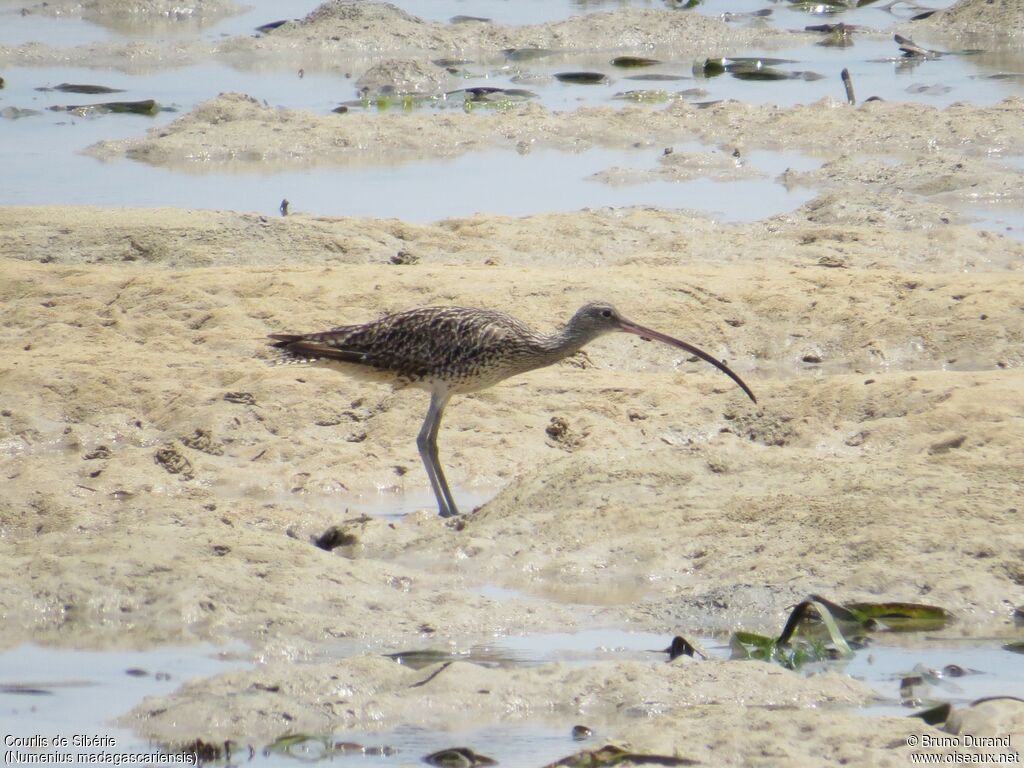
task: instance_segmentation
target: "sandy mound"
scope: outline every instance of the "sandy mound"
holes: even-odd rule
[[[572,51],[605,50],[630,50],[639,52],[655,48],[700,56],[740,43],[747,44],[754,40],[792,39],[790,35],[769,29],[755,30],[735,29],[720,20],[696,13],[679,12],[667,14],[660,11],[622,8],[604,13],[582,14],[557,23],[516,27],[490,24],[445,24],[423,20],[388,3],[366,2],[359,0],[329,0],[302,20],[283,25],[269,33],[263,42],[275,48],[283,41],[293,45],[298,41],[308,48],[353,49],[380,52],[394,51],[467,52],[497,54],[508,48],[550,49]]]
[[[739,665],[719,662],[696,663],[686,657],[671,664],[660,662],[586,666],[552,664],[531,668],[488,669],[462,662],[413,670],[385,658],[364,656],[324,665],[271,664],[257,671],[228,674],[184,688],[181,695],[149,701],[122,721],[156,740],[184,742],[201,733],[209,742],[257,734],[270,742],[286,728],[292,732],[329,733],[334,729],[382,731],[401,723],[436,730],[457,730],[484,722],[521,723],[563,721],[566,731],[581,718],[606,738],[622,738],[627,730],[612,724],[623,717],[637,722],[656,717],[665,727],[673,722],[736,717],[740,704],[761,708],[785,708],[789,719],[806,707],[864,703],[871,692],[855,681],[832,674],[808,679],[764,664]],[[724,745],[709,734],[690,745],[688,736],[676,733],[670,753],[679,748],[683,754],[721,749]],[[899,730],[888,727],[888,737]]]
[[[147,70],[159,65],[182,65],[213,59],[241,66],[338,69],[361,72],[380,57],[470,57],[493,62],[505,61],[505,49],[527,49],[552,55],[551,62],[584,52],[606,61],[609,53],[656,54],[660,57],[685,61],[732,54],[755,45],[771,49],[801,42],[806,35],[772,29],[735,26],[697,13],[621,8],[609,12],[579,15],[558,23],[515,27],[487,24],[442,24],[418,18],[387,3],[358,0],[332,0],[300,20],[291,21],[260,36],[240,35],[226,40],[129,43],[119,42],[83,45],[68,50],[39,43],[16,47],[0,47],[0,64],[111,66],[130,71]],[[133,31],[160,32],[160,23],[181,25],[181,19],[192,19],[203,25],[230,12],[235,6],[204,3],[171,7],[162,2],[136,3],[129,0],[108,14],[105,3],[96,3],[97,22]],[[92,14],[88,6],[72,3],[55,7],[70,13]],[[160,13],[174,13],[176,8],[182,12],[171,23]],[[145,13],[134,13],[136,8],[147,9]]]
[[[139,34],[180,33],[183,27],[201,29],[240,12],[242,8],[232,0],[194,0],[190,2],[180,2],[176,0],[72,0],[49,0],[25,7],[27,13],[61,17],[81,18],[123,34]]]
[[[939,30],[948,32],[994,38],[1018,38],[1024,34],[1024,2],[1020,0],[959,0],[951,8],[937,13],[919,24],[922,28]]]
[[[856,146],[859,151],[885,154],[955,152],[956,156],[1024,152],[1024,138],[1017,129],[1022,99],[1010,99],[987,109],[955,104],[943,110],[911,104],[869,103],[855,109],[829,101],[787,109],[730,102],[703,109],[681,102],[661,109],[588,107],[570,113],[552,112],[534,103],[477,116],[459,111],[374,115],[325,115],[266,106],[243,94],[221,94],[164,128],[152,129],[145,138],[100,142],[88,151],[104,159],[121,156],[174,167],[191,162],[240,164],[271,161],[278,166],[300,167],[315,164],[380,162],[384,156],[392,159],[446,157],[489,147],[519,148],[546,147],[576,151],[595,145],[617,147],[650,146],[660,149],[667,143],[697,139],[716,145],[748,149],[790,147],[828,156]]]

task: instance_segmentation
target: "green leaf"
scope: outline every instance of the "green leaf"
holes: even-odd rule
[[[882,629],[905,632],[914,631],[930,631],[940,629],[952,622],[953,618],[951,614],[941,607],[922,604],[895,602],[874,603],[854,602],[845,606],[865,624],[873,628],[880,624]]]
[[[848,658],[854,654],[849,646],[835,619],[826,604],[814,599],[808,599],[795,606],[778,640],[779,645],[786,645],[796,632],[800,624],[805,621],[812,610],[816,613],[827,630],[833,646],[841,658]]]
[[[331,742],[326,738],[303,733],[285,734],[266,747],[267,752],[292,756],[309,756],[309,747],[313,747],[313,753],[318,756],[324,756],[332,751]],[[303,752],[296,749],[301,746],[305,748]]]
[[[620,56],[611,60],[611,65],[622,68],[633,68],[653,66],[662,63],[658,60],[649,58],[630,56]]]
[[[737,631],[731,636],[730,645],[733,659],[753,659],[771,661],[776,651],[776,642],[774,638],[743,631]]]

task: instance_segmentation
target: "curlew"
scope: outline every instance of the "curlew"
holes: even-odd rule
[[[457,307],[426,307],[392,314],[365,324],[338,327],[327,331],[304,334],[271,334],[272,346],[282,352],[281,362],[328,363],[350,373],[374,371],[400,386],[416,386],[430,393],[430,403],[416,442],[443,518],[459,514],[439,459],[437,437],[444,410],[451,396],[482,390],[515,375],[550,365],[573,354],[603,334],[619,331],[675,346],[710,363],[726,374],[756,403],[756,398],[748,386],[727,365],[692,345],[627,320],[610,303],[596,302],[583,305],[560,331],[550,334],[540,334],[507,313],[485,309]]]

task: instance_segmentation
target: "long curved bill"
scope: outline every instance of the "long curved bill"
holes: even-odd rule
[[[728,376],[742,389],[752,402],[757,403],[755,395],[743,380],[725,364],[702,350],[690,344],[626,320],[620,322],[620,329],[625,332],[635,334],[646,340],[656,340],[671,346],[680,348],[704,360],[719,369]]]

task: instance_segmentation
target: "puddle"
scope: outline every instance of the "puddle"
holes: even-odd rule
[[[163,112],[155,117],[123,115],[83,118],[46,109],[55,104],[86,104],[107,99],[34,89],[66,82],[94,82],[125,91],[115,95],[118,100],[152,99],[183,112],[221,90],[243,91],[269,103],[327,113],[337,102],[336,76],[310,73],[300,80],[292,73],[252,73],[211,65],[137,76],[78,68],[12,69],[5,72],[9,85],[0,94],[0,104],[39,111],[38,115],[4,122],[10,140],[0,145],[0,161],[9,177],[21,182],[0,188],[1,205],[59,204],[230,209],[276,214],[282,199],[289,199],[292,211],[321,215],[392,217],[421,222],[479,213],[519,215],[593,207],[646,205],[704,210],[726,221],[747,221],[792,210],[813,196],[811,189],[787,190],[774,179],[789,166],[802,171],[816,164],[798,153],[752,152],[746,160],[766,177],[725,183],[704,178],[683,182],[657,180],[617,187],[592,181],[592,175],[616,166],[655,168],[662,148],[631,150],[593,149],[575,154],[541,149],[522,155],[510,150],[472,153],[455,159],[366,167],[316,168],[275,172],[256,166],[251,173],[221,173],[197,163],[184,173],[129,161],[100,162],[79,152],[96,141],[132,137],[172,121],[178,113]],[[195,83],[216,83],[199,94]]]
[[[628,90],[657,90],[671,96],[693,88],[703,89],[707,94],[686,97],[691,101],[733,99],[751,103],[769,103],[785,106],[812,103],[827,97],[845,101],[845,90],[839,76],[843,68],[849,69],[859,101],[875,96],[892,101],[921,103],[942,107],[958,101],[988,106],[1013,95],[1024,95],[1024,78],[1010,74],[1024,71],[1024,54],[1010,46],[973,56],[949,55],[926,61],[903,58],[891,37],[869,39],[862,33],[855,33],[848,47],[819,45],[826,35],[810,34],[807,45],[786,49],[771,48],[720,52],[724,55],[761,56],[794,60],[778,69],[819,74],[821,79],[798,79],[767,82],[738,80],[726,74],[712,79],[694,75],[694,60],[680,59],[670,50],[646,50],[636,52],[662,61],[658,65],[640,70],[611,66],[612,53],[601,51],[567,51],[522,62],[491,60],[474,62],[463,67],[461,86],[524,87],[537,93],[539,102],[550,109],[563,110],[583,106],[617,104],[615,95]],[[842,13],[824,11],[823,7],[749,0],[705,1],[691,12],[724,19],[738,25],[801,32],[805,27],[841,21],[881,32],[898,28],[904,34],[915,34],[907,20],[925,8],[909,2],[845,9]],[[409,12],[432,21],[446,21],[457,14],[487,17],[498,23],[517,25],[556,21],[578,14],[608,11],[620,7],[665,10],[665,2],[583,2],[509,3],[504,0],[443,0],[428,4],[407,0],[396,3]],[[597,85],[571,85],[554,80],[554,74],[568,69],[582,69],[603,74],[608,79]],[[953,0],[926,3],[929,10],[952,6]],[[682,77],[679,81],[650,80],[650,75]],[[930,47],[924,31],[915,42]],[[770,9],[771,15],[755,17],[750,14]]]
[[[88,762],[110,764],[126,755],[155,755],[157,750],[128,730],[111,726],[110,722],[149,696],[169,694],[190,679],[206,677],[247,666],[239,660],[227,661],[238,651],[205,646],[160,649],[148,651],[74,651],[27,645],[0,653],[0,710],[4,735],[25,740],[22,744],[5,746],[9,764],[27,763],[37,755],[46,755],[46,763],[82,764]],[[16,758],[12,751],[32,755],[29,759]],[[107,759],[97,759],[98,752],[108,752]]]
[[[866,648],[857,651],[850,661],[809,665],[804,671],[808,674],[832,670],[865,682],[877,692],[876,702],[861,709],[861,713],[868,716],[905,716],[938,703],[949,702],[955,707],[963,707],[980,698],[998,696],[1019,696],[1024,686],[1024,666],[1019,655],[1001,647],[1011,639],[991,640],[944,638],[917,640],[912,635],[890,636],[880,635]],[[671,635],[645,632],[631,632],[613,628],[589,630],[576,633],[544,633],[496,638],[493,643],[474,645],[465,660],[499,664],[533,665],[552,662],[583,664],[612,661],[654,662],[667,660],[666,650],[672,640]],[[731,657],[730,646],[720,638],[688,638],[712,658],[724,660]],[[913,689],[914,702],[908,706],[901,703],[900,682],[909,675],[923,675],[924,681]],[[940,672],[938,679],[928,673],[932,670]],[[921,643],[914,648],[899,643]]]
[[[293,493],[267,493],[263,488],[249,488],[239,489],[235,484],[218,484],[210,487],[223,499],[232,500],[241,496],[258,501],[298,509],[315,509],[325,515],[346,519],[362,515],[391,520],[397,520],[410,513],[425,510],[436,515],[437,509],[436,499],[425,479],[423,486],[400,492],[381,490],[376,493],[365,493],[353,495],[346,493],[326,493],[310,491],[300,491]],[[452,491],[460,511],[467,514],[491,500],[500,490],[495,488],[466,488],[455,486]]]
[[[458,158],[366,167],[334,167],[272,172],[258,165],[249,173],[219,173],[197,162],[186,174],[126,160],[104,163],[79,152],[102,138],[126,138],[171,121],[175,115],[164,113],[154,118],[120,114],[88,119],[45,111],[40,115],[6,123],[11,140],[0,145],[0,160],[8,176],[20,182],[0,188],[0,205],[86,205],[240,210],[276,215],[282,199],[289,199],[292,212],[332,216],[395,217],[418,223],[481,213],[515,216],[592,207],[645,205],[701,210],[724,221],[750,221],[792,210],[813,197],[813,189],[787,189],[775,179],[789,165],[803,170],[816,164],[798,153],[751,152],[746,160],[766,177],[724,182],[703,178],[681,182],[656,180],[617,187],[593,181],[590,176],[613,167],[654,168],[662,149],[630,150],[593,149],[575,154],[541,149],[522,155],[510,150],[471,153]],[[95,82],[126,89],[117,99],[154,98],[163,104],[183,104],[188,98],[179,79],[165,73],[149,78],[152,88],[133,87],[133,77],[122,75],[97,78],[84,70],[47,70],[44,77],[33,76],[28,83]],[[74,94],[39,93],[23,83],[0,97],[2,102],[40,110],[53,103],[88,103],[97,99]],[[263,97],[274,103],[290,89],[294,75],[261,74]],[[324,100],[327,76],[302,78],[301,99],[293,93],[290,100]],[[224,68],[234,78],[258,77]],[[15,82],[27,70],[13,70]],[[215,76],[203,67],[203,80]]]
[[[998,696],[1018,696],[1024,687],[1024,667],[1018,655],[1001,647],[1011,638],[986,640],[946,638],[924,639],[912,634],[883,636],[875,635],[870,645],[860,650],[849,661],[808,664],[802,671],[809,675],[831,670],[865,682],[878,693],[875,702],[858,710],[866,716],[905,716],[938,703],[949,702],[955,707],[963,707],[980,698]],[[419,668],[445,661],[458,660],[489,666],[531,666],[555,662],[584,665],[602,662],[663,662],[669,660],[666,651],[673,638],[667,633],[633,632],[614,628],[604,628],[571,633],[539,633],[495,638],[492,642],[476,644],[463,651],[410,651],[393,655],[397,661]],[[726,660],[732,656],[728,641],[721,638],[689,637],[693,642],[713,659]],[[903,704],[900,693],[901,680],[910,675],[923,675],[924,681],[913,689],[914,702]],[[930,670],[939,671],[939,677],[931,677]]]
[[[108,725],[148,696],[167,695],[191,679],[212,676],[248,665],[238,660],[226,661],[235,652],[203,646],[145,651],[71,651],[28,645],[0,653],[0,699],[7,764],[57,763],[70,764],[108,764],[132,762],[194,764],[159,758],[160,751],[129,730]],[[496,759],[504,766],[534,767],[552,762],[579,750],[580,742],[572,740],[572,722],[559,723],[548,718],[543,724],[497,725],[450,731],[430,731],[411,726],[373,733],[347,731],[323,739],[309,739],[280,751],[257,748],[251,755],[243,747],[235,756],[233,762],[256,766],[294,766],[298,762],[329,759],[331,765],[366,765],[369,758],[375,766],[417,765],[426,754],[460,745]],[[368,749],[325,755],[325,743],[343,742],[360,744]]]
[[[67,764],[125,764],[129,761],[153,764],[194,764],[159,758],[160,751],[129,730],[108,724],[149,696],[167,695],[191,679],[207,677],[248,666],[244,662],[224,660],[233,653],[207,646],[143,651],[69,651],[28,645],[0,653],[0,712],[5,740],[19,739],[19,743],[5,744],[6,764],[58,763]],[[368,746],[386,746],[396,751],[392,754],[373,754],[372,750],[330,755],[331,764],[346,764],[394,766],[415,764],[434,751],[459,745],[500,760],[502,766],[534,766],[550,763],[579,749],[571,734],[572,722],[562,726],[491,726],[470,730],[434,732],[408,726],[377,733],[345,732],[336,739]],[[292,747],[286,754],[258,750],[250,757],[244,749],[234,761],[256,766],[293,766],[301,760],[316,760],[322,753],[323,743],[309,741]]]
[[[387,519],[398,519],[409,513],[425,509],[435,513],[437,509],[437,501],[429,487],[400,493],[391,493],[383,491],[372,497],[362,496],[355,500],[338,500],[335,505],[351,513],[362,514]],[[468,513],[491,500],[497,493],[496,489],[468,489],[456,487],[452,491],[460,511]],[[327,504],[329,510],[334,504]]]
[[[488,599],[499,601],[524,600],[537,599],[521,591],[502,587],[495,585],[486,585],[473,590],[478,594]]]
[[[266,211],[274,211],[282,196],[289,198],[293,210],[330,215],[394,217],[418,223],[482,213],[516,216],[600,207],[654,206],[700,210],[721,221],[750,221],[793,210],[814,196],[813,189],[787,189],[773,178],[722,182],[704,178],[687,181],[650,181],[630,185],[612,186],[591,180],[592,175],[617,166],[649,168],[661,152],[653,148],[645,152],[595,149],[575,154],[540,149],[521,156],[511,151],[475,153],[451,160],[410,163],[398,166],[339,170],[318,169],[300,173],[281,173],[263,180],[214,177],[228,182],[201,207],[224,207],[229,187],[239,187],[234,196],[244,207],[244,200],[265,199]],[[203,188],[198,184],[189,206],[195,208]],[[761,153],[762,158],[771,160],[771,153]]]
[[[243,92],[262,102],[326,114],[348,95],[351,83],[337,73],[307,72],[301,78],[292,70],[242,70],[219,64],[210,63],[138,74],[78,67],[5,67],[2,72],[6,85],[0,92],[0,106],[35,110],[42,113],[13,120],[8,118],[1,123],[7,132],[20,130],[31,144],[31,131],[61,129],[62,144],[81,149],[97,141],[142,135],[148,128],[165,125],[205,101],[223,92]],[[86,118],[65,112],[51,112],[48,107],[62,105],[85,105],[113,100],[136,100],[155,99],[164,110],[155,118],[114,115]],[[63,83],[85,83],[119,89],[122,93],[94,95],[37,89],[54,87]]]
[[[286,754],[262,753],[244,764],[258,766],[293,766],[300,762],[323,761],[328,765],[389,766],[425,765],[421,758],[436,751],[457,747],[467,747],[476,753],[492,759],[505,768],[533,768],[551,763],[579,750],[582,744],[572,738],[572,722],[559,728],[548,725],[491,726],[477,729],[436,732],[409,727],[373,733],[349,732],[332,736],[325,741],[343,742],[365,747],[365,751],[353,748],[325,754],[323,741],[311,739],[290,748]]]
[[[0,710],[3,714],[5,736],[24,740],[8,747],[31,756],[20,760],[26,763],[45,753],[50,762],[96,761],[95,753],[136,757],[157,755],[159,751],[129,731],[108,724],[147,696],[168,694],[191,679],[205,677],[246,666],[236,652],[205,646],[144,651],[69,651],[27,645],[0,654]],[[845,663],[829,664],[825,667],[865,681],[878,692],[878,701],[858,711],[865,716],[904,716],[944,700],[959,708],[982,696],[1018,695],[1024,682],[1024,665],[996,640],[942,638],[933,640],[900,636],[880,639]],[[411,765],[437,750],[463,745],[506,766],[535,766],[549,763],[577,751],[582,745],[572,737],[573,722],[547,718],[543,722],[525,725],[496,725],[452,731],[430,731],[408,725],[374,733],[350,731],[256,747],[251,754],[243,747],[235,757],[250,766],[283,766],[305,761],[329,760],[331,764]],[[547,633],[502,637],[462,652],[411,651],[400,660],[416,668],[455,658],[488,666],[535,665],[553,662],[576,664],[628,661],[661,663],[671,639],[670,635],[608,628],[572,633]],[[933,684],[923,683],[913,692],[921,701],[910,707],[901,705],[900,684],[905,675],[946,668],[946,676]],[[728,659],[730,648],[719,640],[701,638],[697,643],[715,659]],[[950,674],[949,665],[956,665],[967,673],[957,677]],[[805,672],[812,674],[823,666],[814,665]]]
[[[967,207],[962,211],[974,220],[969,222],[970,226],[982,230],[995,232],[1017,240],[1024,240],[1024,211],[1008,204],[1003,206],[993,206],[982,208]]]
[[[491,667],[536,666],[555,662],[576,665],[585,665],[603,662],[656,662],[669,660],[667,650],[672,641],[672,636],[647,632],[636,632],[613,628],[603,628],[570,633],[536,633],[524,635],[507,635],[496,637],[491,641],[476,643],[463,648],[407,650],[386,654],[397,662],[415,669],[420,669],[443,662],[460,661]],[[695,642],[712,656],[725,659],[729,657],[729,648],[713,640],[701,638]]]
[[[490,653],[520,665],[534,665],[553,662],[562,662],[582,664],[606,661],[633,661],[650,662],[667,660],[667,654],[661,651],[671,644],[672,637],[666,634],[627,631],[613,628],[580,631],[576,633],[544,633],[519,636],[507,636],[496,639],[493,643],[474,646],[471,652],[478,654]],[[697,641],[710,652],[714,642],[702,638]],[[728,656],[728,649],[719,647],[722,657]]]
[[[571,110],[581,106],[616,106],[636,103],[615,97],[629,91],[661,92],[666,99],[684,97],[692,103],[732,99],[748,103],[787,106],[814,103],[828,97],[843,103],[847,98],[840,74],[844,68],[849,70],[858,104],[871,97],[943,107],[962,100],[977,105],[991,105],[1011,96],[1024,94],[1024,80],[1006,77],[992,77],[1006,72],[1006,62],[995,66],[982,56],[947,56],[929,61],[902,60],[893,40],[861,39],[851,48],[822,47],[812,43],[798,48],[745,50],[734,55],[791,60],[773,68],[781,72],[802,74],[798,78],[769,81],[743,80],[726,73],[712,77],[706,77],[696,61],[664,59],[662,64],[640,70],[623,70],[610,65],[610,54],[561,54],[523,64],[485,65],[467,66],[460,87],[491,86],[506,88],[525,88],[537,94],[537,102],[552,110]],[[605,74],[606,81],[589,86],[554,81],[554,74],[570,68]],[[671,76],[679,80],[651,79]],[[1017,67],[1024,68],[1024,56]],[[688,93],[699,88],[702,93]],[[660,100],[652,99],[655,108]]]
[[[725,74],[715,78],[694,77],[694,60],[680,58],[670,50],[638,52],[662,60],[660,65],[640,70],[614,68],[610,52],[569,51],[522,62],[506,61],[500,53],[466,65],[448,82],[452,89],[477,86],[518,87],[534,91],[548,109],[573,109],[581,105],[624,104],[613,97],[624,90],[657,89],[671,94],[698,86],[708,92],[698,99],[732,99],[785,106],[813,102],[829,96],[842,101],[846,95],[838,73],[848,67],[860,101],[870,96],[944,106],[960,100],[989,105],[1009,96],[1024,94],[1024,78],[1008,76],[1024,71],[1024,54],[1010,46],[975,56],[948,55],[928,61],[903,59],[891,38],[873,39],[855,33],[848,48],[817,45],[826,36],[810,34],[807,45],[781,50],[722,51],[721,55],[766,56],[794,60],[778,69],[817,73],[821,80],[742,81]],[[222,91],[237,90],[275,105],[312,109],[324,113],[357,96],[355,79],[372,64],[369,58],[355,55],[333,59],[332,72],[307,72],[302,81],[292,72],[245,71],[221,65],[206,65],[131,76],[98,69],[72,78],[58,77],[52,83],[94,80],[98,77],[124,79],[162,103],[175,103],[184,111]],[[20,14],[20,8],[0,8],[0,45],[15,45],[37,40],[60,46],[124,39],[158,39],[193,36],[209,40],[228,35],[253,34],[256,25],[282,17],[280,4],[261,0],[248,3],[250,10],[208,26],[161,24],[147,34],[144,27],[118,35],[103,27],[79,19]],[[904,20],[919,10],[909,3],[890,5],[891,12],[870,5],[833,14],[808,12],[791,5],[753,0],[706,1],[693,12],[720,17],[737,18],[738,23],[792,30],[839,21],[885,31],[898,26],[905,35],[912,32]],[[510,25],[543,23],[624,6],[664,10],[664,2],[587,2],[513,3],[506,0],[435,0],[429,4],[407,0],[396,4],[427,20],[444,22],[456,15],[482,16]],[[585,69],[606,74],[607,81],[599,85],[580,86],[558,82],[552,75],[567,69]],[[302,17],[319,4],[307,0],[289,3],[286,18]],[[677,82],[653,82],[641,79],[654,74],[686,78]],[[742,16],[768,7],[772,15],[753,19]],[[4,73],[10,87],[18,82],[16,68]],[[952,0],[943,0],[929,7],[941,8],[952,4]],[[7,95],[0,94],[6,103],[25,108]],[[280,78],[287,88],[277,89],[273,81]],[[915,41],[929,48],[929,40],[923,36]],[[460,101],[440,105],[461,108]]]
[[[256,71],[212,64],[136,74],[85,68],[4,68],[7,85],[0,93],[0,108],[34,109],[41,114],[1,121],[7,141],[0,143],[0,161],[8,178],[19,180],[0,189],[0,205],[90,205],[230,209],[276,215],[283,199],[289,200],[292,211],[320,215],[396,217],[417,223],[480,213],[515,216],[609,206],[650,206],[701,211],[723,222],[752,221],[793,210],[814,196],[813,188],[786,189],[774,179],[787,166],[799,167],[809,161],[797,153],[751,153],[747,159],[766,174],[764,178],[724,181],[703,178],[686,181],[658,180],[615,186],[595,182],[591,177],[612,167],[652,168],[661,148],[636,151],[595,149],[574,154],[539,149],[521,156],[511,151],[477,152],[455,159],[367,167],[315,168],[277,172],[263,165],[249,173],[223,173],[194,164],[184,173],[127,161],[104,163],[79,153],[96,141],[140,136],[149,128],[162,126],[224,90],[243,92],[269,104],[325,114],[357,93],[353,78],[370,64],[356,59],[339,62],[333,72]],[[635,103],[614,98],[623,91],[648,89],[673,93],[699,87],[702,100],[737,99],[748,102],[789,105],[845,96],[838,72],[848,67],[859,101],[871,96],[942,106],[962,100],[981,105],[1024,93],[1024,78],[991,76],[1024,69],[1024,55],[1010,50],[916,62],[899,61],[895,43],[858,37],[851,48],[830,48],[811,44],[794,49],[743,51],[743,55],[794,59],[779,69],[820,73],[822,80],[743,81],[729,75],[694,78],[692,61],[674,60],[643,71],[615,69],[607,53],[574,52],[523,62],[495,60],[470,64],[452,86],[527,87],[549,109],[569,109],[592,104],[619,106]],[[509,3],[504,0],[447,0],[407,10],[443,19],[459,14],[489,16],[514,23],[530,23],[616,7],[619,3]],[[34,90],[63,82],[97,83],[124,90],[116,100],[153,99],[170,110],[154,116],[112,115],[90,118],[47,111],[48,106],[95,103],[106,98]],[[71,45],[69,34],[57,30],[90,29],[95,36],[114,34],[82,20],[24,16],[0,7],[0,43],[36,38]],[[201,36],[241,33],[281,13],[278,5],[262,0],[250,11],[203,29]],[[1020,238],[1024,223],[1012,209],[982,208],[969,211],[980,227]],[[585,86],[559,82],[551,76],[569,67],[607,73],[608,83]],[[823,19],[788,7],[774,7],[768,24],[797,28]],[[865,7],[841,15],[848,22],[890,25],[899,19],[886,11]],[[700,13],[757,10],[754,0],[704,4]],[[630,79],[652,75],[677,75],[688,79],[670,83]],[[374,119],[376,108],[372,107],[346,116],[338,119]],[[419,110],[462,108],[458,97]],[[288,8],[299,17],[317,4],[302,2]],[[643,3],[635,7],[664,7],[661,3]]]
[[[1024,664],[1020,655],[1003,649],[1001,643],[981,644],[973,638],[959,643],[945,639],[936,639],[933,643],[917,648],[899,647],[878,643],[857,653],[843,668],[843,672],[868,683],[878,694],[877,702],[860,710],[863,714],[873,716],[904,716],[939,703],[948,702],[959,708],[983,697],[1002,696],[1019,696],[1024,687]],[[923,669],[940,671],[950,665],[956,665],[968,673],[961,676],[945,675],[941,679],[915,686],[913,695],[922,702],[909,707],[901,705],[900,692],[901,679],[909,675],[918,675]]]
[[[246,72],[213,64],[138,76],[76,68],[6,69],[8,87],[0,92],[0,105],[37,110],[39,115],[1,122],[9,140],[0,144],[0,160],[8,177],[19,182],[0,187],[0,205],[49,205],[58,204],[229,209],[276,215],[282,199],[289,199],[292,211],[320,215],[397,217],[418,223],[482,213],[514,216],[608,206],[652,206],[698,210],[724,222],[752,221],[793,210],[814,196],[814,188],[787,188],[775,179],[787,168],[806,171],[817,163],[798,152],[749,152],[744,160],[764,177],[720,182],[705,177],[681,182],[652,177],[639,183],[613,185],[596,182],[592,176],[616,167],[642,171],[657,168],[662,147],[633,150],[592,149],[574,154],[541,149],[522,155],[509,151],[474,152],[458,158],[365,167],[315,168],[277,172],[260,165],[248,173],[223,173],[196,163],[184,173],[125,160],[105,163],[79,153],[99,140],[133,137],[167,123],[220,90],[243,90],[271,103],[326,113],[338,100],[337,75],[311,73],[300,79],[290,72]],[[104,98],[33,90],[63,82],[96,82],[125,91],[114,95],[119,101],[152,98],[181,112],[162,112],[156,116],[110,115],[90,119],[46,110],[53,104],[93,103]],[[767,87],[779,95],[822,84],[797,81],[766,83],[738,81],[727,74],[699,81],[711,96],[739,97],[752,102]],[[967,210],[981,228],[1021,238],[1024,222],[1014,209],[994,206]],[[891,64],[879,64],[870,78],[852,69],[859,99],[872,92],[871,84],[900,81]],[[973,102],[995,101],[1006,94],[985,88],[1004,88],[1004,81],[965,79]],[[715,151],[708,147],[688,145],[676,151]],[[929,80],[916,77],[904,81],[928,87]],[[952,101],[959,93],[956,89],[938,99]],[[563,91],[587,89],[558,83]],[[214,83],[201,94],[196,83]],[[826,87],[840,93],[839,79]],[[373,114],[338,119],[373,119]],[[944,66],[942,60],[921,66]]]
[[[487,87],[527,90],[535,95],[534,101],[553,111],[567,111],[590,106],[624,107],[641,103],[657,108],[673,98],[699,103],[733,99],[754,104],[772,104],[785,107],[813,103],[829,97],[841,103],[847,99],[840,72],[849,70],[858,104],[872,97],[893,101],[925,104],[941,108],[960,101],[989,106],[1009,97],[1024,95],[1024,76],[1012,77],[1007,74],[1024,70],[1024,55],[1007,51],[975,56],[948,55],[934,60],[903,59],[892,39],[860,38],[852,48],[818,46],[816,36],[805,46],[781,49],[770,48],[745,50],[732,55],[790,60],[772,69],[799,76],[771,81],[739,79],[728,73],[707,77],[703,69],[704,60],[674,59],[662,53],[661,64],[641,69],[623,69],[611,65],[612,53],[569,51],[523,62],[488,60],[465,64],[446,86],[450,92],[462,88]],[[374,103],[363,109],[350,103],[358,95],[353,80],[337,84],[333,91],[356,112],[377,112]],[[559,81],[554,75],[570,70],[583,70],[605,76],[599,83],[583,84]],[[463,99],[454,95],[445,100],[424,100],[416,109],[462,109]],[[366,66],[354,62],[350,69],[358,73]],[[658,57],[658,50],[643,53]],[[626,98],[631,91],[639,98]]]
[[[926,9],[943,9],[953,4],[953,0],[924,1],[923,5],[906,0],[876,5],[864,3],[841,6],[836,4],[797,3],[775,2],[768,0],[732,0],[720,2],[706,0],[694,9],[703,15],[723,18],[731,23],[771,27],[781,29],[803,29],[804,26],[842,21],[848,24],[856,24],[877,29],[884,29],[909,18]],[[771,10],[771,15],[763,17],[755,17],[751,15],[766,9]]]
[[[890,40],[858,39],[851,48],[836,48],[813,45],[798,48],[743,51],[743,56],[791,59],[793,63],[781,64],[774,68],[787,72],[808,72],[822,77],[812,80],[796,79],[773,81],[749,81],[737,79],[727,73],[693,82],[708,92],[707,99],[734,99],[749,103],[769,103],[785,106],[813,103],[827,97],[843,103],[847,98],[840,74],[845,67],[849,71],[858,104],[873,96],[892,101],[925,104],[940,108],[961,101],[980,106],[991,105],[1011,96],[1024,94],[1024,84],[1006,79],[990,79],[986,76],[998,73],[985,67],[982,60],[972,56],[945,56],[939,59],[923,61],[901,59],[896,44]]]

